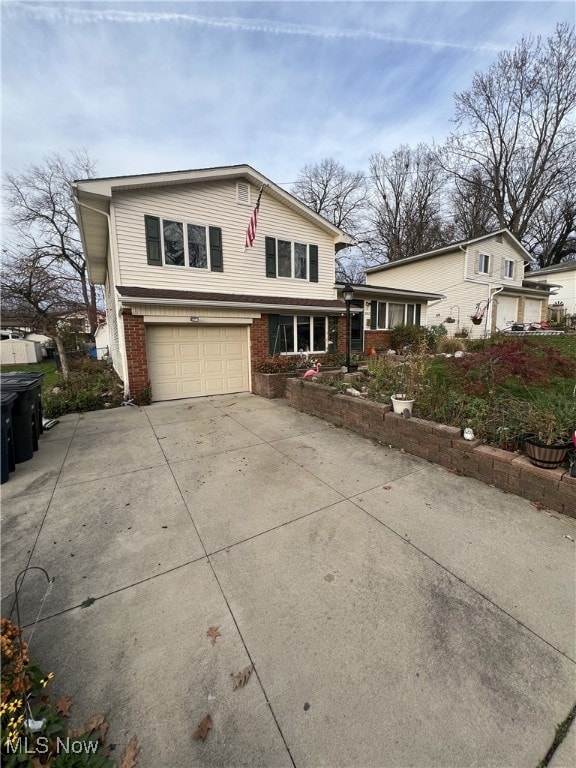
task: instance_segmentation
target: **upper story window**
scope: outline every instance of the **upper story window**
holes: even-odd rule
[[[222,248],[222,237],[220,228],[178,221],[151,216],[145,216],[145,228],[147,255],[148,264],[158,266],[172,266],[189,267],[197,269],[208,269],[212,271],[223,271]]]
[[[314,245],[266,237],[265,241],[266,259],[266,276],[270,278],[285,278],[305,280],[312,282],[318,282],[318,246]]]
[[[504,277],[506,278],[513,279],[514,275],[514,260],[504,259]]]
[[[478,254],[478,267],[477,271],[481,274],[490,274],[490,255],[483,253]]]
[[[371,308],[370,323],[370,329],[391,329],[398,325],[420,325],[421,319],[421,305],[410,303],[382,302],[373,301]]]

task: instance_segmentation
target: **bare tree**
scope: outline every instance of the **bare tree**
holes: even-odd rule
[[[53,274],[58,267],[65,273],[75,275],[80,285],[83,307],[87,313],[92,334],[96,331],[98,298],[95,286],[90,283],[69,185],[75,179],[93,177],[95,164],[85,151],[72,151],[69,160],[58,154],[50,154],[41,163],[29,166],[22,173],[6,173],[4,186],[5,190],[7,218],[17,235],[19,249],[33,261],[36,256],[43,265],[49,259],[51,263],[50,273]]]
[[[361,217],[366,208],[367,192],[364,174],[348,170],[333,158],[327,158],[317,163],[304,166],[301,170],[292,190],[293,194],[317,213],[322,215],[335,225],[355,237],[358,231]]]
[[[404,144],[387,157],[380,153],[372,155],[369,162],[372,185],[372,197],[373,251],[381,257],[393,261],[428,250],[443,244],[452,237],[452,229],[445,219],[442,209],[442,193],[447,182],[447,177],[438,160],[436,152],[426,144],[420,144],[414,149]]]
[[[545,202],[537,212],[533,218],[525,238],[527,247],[535,260],[535,267],[544,268],[571,258],[576,258],[576,195],[573,190],[569,196],[562,201],[554,198]]]
[[[65,273],[50,255],[38,252],[28,255],[8,251],[4,251],[0,284],[2,295],[2,313],[4,317],[11,317],[19,325],[23,325],[34,331],[39,331],[54,339],[59,353],[64,379],[68,379],[68,365],[63,337],[66,327],[67,316],[73,315],[82,309],[83,305],[78,278],[72,273]]]
[[[540,213],[552,199],[564,199],[571,185],[576,164],[576,132],[573,112],[576,107],[576,42],[573,27],[565,23],[558,25],[554,34],[544,43],[541,38],[523,38],[513,51],[501,53],[487,73],[476,73],[470,90],[455,94],[457,130],[450,136],[446,147],[445,164],[462,184],[473,186],[479,178],[489,192],[493,213],[500,228],[506,228],[527,245],[536,238],[530,229],[536,221],[544,222]],[[564,215],[562,206],[557,206],[558,221],[551,223],[551,231],[564,231],[559,221]],[[550,246],[551,259],[558,259],[562,249]]]
[[[463,179],[456,177],[453,181],[454,185],[451,194],[451,201],[453,210],[454,226],[454,238],[465,240],[481,236],[498,228],[498,222],[494,213],[489,185],[482,176],[480,169],[474,169],[469,179]]]

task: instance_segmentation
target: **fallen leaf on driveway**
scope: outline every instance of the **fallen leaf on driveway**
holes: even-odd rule
[[[546,508],[546,506],[540,502],[538,501],[533,501],[531,502],[533,506],[540,511],[545,510]]]
[[[100,714],[96,714],[89,718],[86,722],[84,728],[85,728],[84,732],[90,732],[98,730],[100,740],[103,744],[108,730],[108,724],[106,723],[104,715]]]
[[[235,675],[232,675],[232,680],[233,690],[244,687],[249,680],[253,670],[253,666],[248,666],[242,670]]]
[[[64,716],[68,717],[70,714],[70,708],[72,704],[72,700],[68,697],[60,697],[56,703],[56,711]]]
[[[570,535],[566,534],[564,534],[563,537],[573,542],[574,542],[574,540]]]
[[[193,737],[194,740],[200,740],[204,741],[207,737],[209,732],[213,726],[213,722],[210,714],[206,714],[200,722],[196,731],[194,732]]]
[[[135,768],[137,764],[136,759],[140,751],[137,741],[137,739],[134,735],[128,742],[121,756],[118,768]]]
[[[389,485],[387,485],[382,487],[384,488],[382,489],[386,490],[390,490],[391,488],[391,486]]]
[[[206,634],[210,637],[212,646],[216,644],[216,638],[221,636],[218,630],[218,627],[212,626],[210,626]]]

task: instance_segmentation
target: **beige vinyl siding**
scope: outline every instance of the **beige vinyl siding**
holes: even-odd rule
[[[238,203],[236,197],[236,180],[174,186],[164,189],[114,192],[112,203],[116,228],[116,241],[120,270],[120,284],[128,286],[263,295],[273,295],[306,298],[332,299],[336,297],[334,287],[335,271],[334,238],[288,207],[263,192],[256,237],[253,247],[244,252],[245,234],[254,207]],[[221,227],[224,271],[220,273],[186,267],[149,266],[147,262],[144,223],[145,215],[208,226]],[[319,246],[319,280],[316,284],[306,280],[283,278],[266,278],[264,236]],[[251,187],[251,200],[256,201],[258,189]]]
[[[116,293],[113,284],[111,272],[108,270],[104,289],[106,309],[106,316],[109,333],[109,349],[114,369],[122,380],[124,379],[124,370],[119,333],[119,328],[118,307],[116,299]]]
[[[202,318],[220,318],[224,319],[229,318],[236,320],[245,319],[247,324],[250,324],[253,319],[261,317],[261,313],[256,310],[250,310],[229,308],[195,307],[186,306],[188,307],[154,304],[142,304],[138,305],[131,305],[132,314],[141,315],[152,318],[166,318],[167,322],[179,320],[183,319],[189,322],[192,315],[196,315]]]
[[[471,245],[467,248],[466,277],[483,281],[492,281],[505,284],[508,286],[521,287],[524,269],[522,257],[509,243],[504,236],[500,244],[494,237],[485,240],[480,243]],[[489,274],[478,273],[478,258],[481,253],[489,255],[490,259]],[[504,277],[504,260],[512,260],[514,264],[512,279]]]
[[[478,283],[464,281],[463,276],[464,253],[459,251],[404,264],[389,270],[373,273],[367,276],[369,284],[399,289],[434,292],[446,295],[446,299],[429,304],[422,324],[431,325],[439,325],[450,314],[456,319],[460,315],[460,329],[464,326],[469,330],[471,337],[478,338],[484,334],[484,324],[477,326],[473,325],[470,318],[475,311],[477,303],[487,299],[489,287]],[[445,325],[451,337],[457,330],[457,323]]]

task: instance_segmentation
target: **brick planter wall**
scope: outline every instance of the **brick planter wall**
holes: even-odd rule
[[[392,413],[390,406],[341,395],[333,388],[300,380],[290,380],[285,384],[288,403],[297,409],[350,429],[366,437],[373,438],[466,476],[475,478],[500,489],[541,504],[546,507],[576,518],[576,479],[571,477],[566,469],[541,469],[532,465],[527,457],[481,444],[480,441],[464,441],[460,429],[415,418],[406,419]]]
[[[294,372],[288,373],[274,373],[270,374],[254,372],[252,382],[252,392],[258,395],[269,399],[284,398],[286,389],[286,383],[289,378],[294,378],[301,377],[301,373]]]

